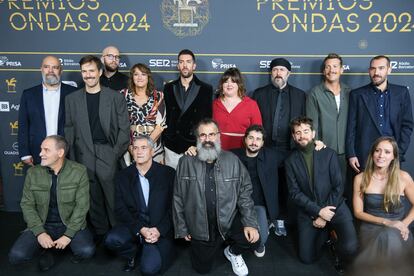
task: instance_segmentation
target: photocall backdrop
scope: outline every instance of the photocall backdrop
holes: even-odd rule
[[[196,53],[197,63],[196,73],[200,78],[216,87],[220,76],[226,69],[236,66],[243,72],[249,92],[269,82],[268,65],[274,57],[285,57],[292,63],[292,74],[288,82],[307,91],[321,81],[320,68],[322,59],[330,52],[336,52],[344,58],[344,82],[355,88],[370,82],[367,73],[370,57],[385,53],[391,58],[392,74],[389,81],[414,88],[414,1],[400,0],[280,0],[122,0],[115,1],[103,0],[0,0],[0,118],[0,159],[5,207],[7,211],[18,211],[26,168],[19,159],[17,138],[19,101],[23,90],[41,83],[40,64],[44,56],[50,54],[56,55],[64,67],[63,80],[81,84],[78,61],[86,54],[99,55],[105,46],[114,45],[120,49],[122,56],[120,65],[121,71],[126,73],[133,64],[140,62],[149,65],[154,74],[157,88],[162,89],[164,83],[177,78],[177,53],[184,48],[192,49]],[[413,142],[411,144],[403,168],[414,174]]]

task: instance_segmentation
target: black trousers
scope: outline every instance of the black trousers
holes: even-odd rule
[[[194,270],[201,274],[205,274],[211,271],[217,251],[221,249],[221,247],[225,241],[222,238],[220,234],[216,232],[216,236],[214,241],[208,241],[192,240],[191,243],[190,255],[192,266]],[[260,244],[260,239],[254,243],[249,243],[244,235],[243,226],[240,221],[240,217],[237,215],[233,222],[230,230],[227,234],[226,238],[226,242],[229,242],[232,253],[238,255],[249,250],[253,250],[257,249]]]
[[[302,262],[308,264],[315,262],[320,256],[322,251],[322,247],[327,240],[328,236],[330,230],[335,230],[338,238],[337,245],[338,252],[343,261],[349,262],[356,253],[358,248],[358,242],[352,216],[346,204],[342,203],[337,207],[335,215],[331,221],[322,229],[313,227],[313,220],[306,214],[300,211],[299,210],[297,218],[299,241],[299,257]]]

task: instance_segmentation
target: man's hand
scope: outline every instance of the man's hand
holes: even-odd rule
[[[54,240],[55,246],[55,248],[58,249],[62,249],[62,250],[66,248],[66,247],[71,241],[72,240],[68,237],[64,235],[62,236],[58,239],[55,242]]]
[[[159,240],[160,234],[157,228],[155,227],[151,227],[153,228],[149,228],[149,238],[147,239],[146,240],[147,243],[155,243]]]
[[[315,143],[315,149],[316,151],[320,151],[321,149],[326,148],[326,146],[322,141],[318,140],[316,140]]]
[[[150,239],[150,232],[148,227],[142,227],[139,232],[144,238],[145,240]]]
[[[37,236],[37,239],[42,248],[46,249],[53,248],[55,245],[54,241],[52,239],[45,231]]]
[[[34,166],[33,159],[33,158],[31,155],[30,158],[23,160],[22,161],[23,163],[30,166]]]
[[[246,238],[249,243],[255,243],[259,238],[259,234],[257,229],[252,227],[244,227],[244,234]]]
[[[197,154],[197,148],[194,146],[190,146],[184,154],[190,156],[196,156]]]
[[[320,217],[319,217],[313,221],[313,225],[315,228],[319,228],[321,229],[325,227],[326,225],[326,221]]]
[[[332,217],[336,214],[335,213],[333,210],[337,209],[336,208],[335,206],[327,206],[323,208],[322,208],[319,213],[319,216],[326,221],[331,221]]]
[[[190,234],[187,235],[183,238],[187,241],[191,241],[192,238]]]
[[[359,170],[360,166],[359,161],[357,157],[352,157],[348,159],[349,164],[356,173],[360,173],[360,168]]]

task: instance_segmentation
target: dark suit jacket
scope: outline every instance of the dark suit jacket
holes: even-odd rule
[[[292,200],[298,208],[298,211],[304,213],[308,216],[316,219],[319,215],[320,209],[327,206],[334,206],[338,207],[343,201],[343,194],[344,186],[336,152],[329,148],[325,148],[319,151],[314,151],[313,162],[313,173],[314,177],[313,182],[313,191],[309,181],[309,176],[304,158],[301,152],[297,149],[292,152],[285,162],[286,175],[289,193]]]
[[[116,218],[119,223],[128,227],[134,237],[142,227],[156,227],[162,236],[157,244],[164,261],[172,258],[169,251],[172,245],[167,243],[166,239],[173,240],[173,227],[171,213],[172,203],[173,185],[175,177],[175,170],[170,167],[153,162],[151,167],[144,177],[148,178],[150,190],[148,203],[149,219],[149,223],[141,221],[139,216],[140,208],[140,198],[138,194],[138,187],[136,183],[139,179],[137,176],[138,170],[134,164],[118,172],[115,177],[115,214]]]
[[[86,166],[90,171],[95,172],[96,157],[102,158],[111,170],[115,171],[117,160],[124,154],[128,147],[130,140],[129,131],[130,127],[126,103],[124,98],[120,93],[105,87],[101,87],[99,106],[99,116],[102,128],[111,148],[111,150],[105,154],[107,156],[96,156],[89,121],[86,96],[87,92],[83,89],[77,90],[67,97],[65,102],[66,110],[65,135],[70,147],[70,158]]]
[[[164,96],[166,108],[166,123],[167,127],[163,132],[163,137],[164,145],[169,149],[180,154],[185,152],[190,146],[194,146],[196,143],[196,138],[194,134],[194,129],[195,127],[201,119],[212,117],[212,111],[213,91],[212,86],[201,81],[194,75],[194,84],[196,87],[194,93],[190,93],[187,97],[191,97],[184,106],[180,106],[178,98],[179,98],[179,92],[180,78],[172,82],[165,84],[164,89]]]
[[[259,153],[257,157],[257,171],[265,199],[266,207],[265,205],[267,211],[269,220],[274,221],[277,217],[279,213],[278,188],[278,159],[276,151],[270,148],[262,148]],[[245,148],[231,150],[236,154],[246,167],[245,161],[247,157]]]
[[[269,138],[265,140],[265,146],[276,146],[275,142],[271,140],[273,129],[273,124],[276,105],[269,102],[272,97],[271,96],[273,84],[271,83],[263,87],[256,89],[252,97],[257,103],[259,107],[262,117],[263,126]],[[305,115],[306,93],[302,90],[288,84],[287,85],[289,90],[290,108],[289,121],[299,116]],[[294,143],[291,139],[291,148],[294,148]]]
[[[353,157],[357,157],[362,168],[364,168],[371,146],[376,139],[382,136],[378,125],[377,116],[377,106],[375,97],[373,93],[373,86],[369,84],[355,90],[351,91],[349,101],[348,122],[346,136],[346,154],[347,158]],[[390,94],[390,109],[389,116],[391,127],[395,135],[394,137],[399,147],[401,160],[403,162],[404,155],[408,148],[413,127],[412,105],[408,89],[406,87],[388,83],[388,90]]]
[[[35,164],[40,164],[40,159],[39,155],[40,151],[40,146],[46,135],[46,128],[43,98],[43,85],[41,84],[29,89],[24,90],[20,100],[19,115],[18,141],[20,157],[31,155],[33,158]],[[61,83],[61,90],[58,119],[58,134],[64,136],[65,109],[64,102],[66,96],[75,90],[77,88]]]

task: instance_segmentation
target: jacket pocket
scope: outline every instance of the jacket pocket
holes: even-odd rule
[[[72,185],[68,186],[62,187],[60,189],[60,198],[61,202],[66,203],[74,203],[77,189],[79,187],[76,185]]]

